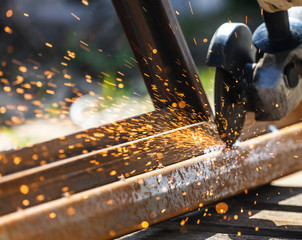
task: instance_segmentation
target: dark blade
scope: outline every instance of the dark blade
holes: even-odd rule
[[[215,119],[218,129],[219,134],[222,140],[229,146],[233,145],[238,138],[242,130],[244,124],[246,112],[245,107],[245,103],[239,99],[241,98],[239,91],[238,81],[235,79],[227,72],[221,68],[216,68],[215,83],[215,110],[216,114]]]

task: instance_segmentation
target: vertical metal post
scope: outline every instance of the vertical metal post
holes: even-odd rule
[[[169,0],[112,0],[139,66],[141,72],[148,90],[156,109],[160,109],[170,107],[189,109],[200,115],[201,120],[209,120],[213,118],[213,114],[201,83],[194,63]]]

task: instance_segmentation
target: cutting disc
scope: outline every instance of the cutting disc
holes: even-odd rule
[[[243,127],[246,114],[245,103],[240,99],[242,98],[238,84],[238,81],[228,72],[221,68],[216,68],[215,83],[215,110],[216,114],[215,119],[221,139],[225,142],[227,146],[231,146],[235,143],[239,136],[241,132]]]

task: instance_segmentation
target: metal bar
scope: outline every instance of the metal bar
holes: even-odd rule
[[[90,135],[86,132],[85,138],[81,138],[81,143],[85,145],[85,139],[90,139],[94,136],[99,136],[99,146],[93,151],[75,156],[65,157],[41,166],[39,165],[34,168],[20,170],[0,178],[0,215],[13,212],[18,208],[26,208],[41,204],[61,197],[65,194],[73,194],[116,181],[121,177],[128,178],[152,170],[162,165],[167,166],[203,154],[206,148],[215,144],[212,140],[216,134],[211,126],[205,122],[195,124],[182,127],[183,122],[188,123],[185,119],[189,118],[190,114],[183,112],[176,112],[180,115],[175,120],[179,121],[181,115],[182,121],[177,123],[179,128],[171,121],[172,127],[168,124],[156,130],[150,127],[146,130],[146,123],[142,119],[146,120],[146,116],[123,121],[100,128],[92,129]],[[282,121],[263,124],[249,122],[242,137],[247,138],[268,132],[271,124],[277,128],[286,126],[301,120],[302,104],[290,115]],[[23,161],[27,163],[26,157],[32,160],[32,155],[37,154],[35,145],[32,149],[26,148],[26,154],[22,151],[13,155],[23,156]],[[162,115],[148,115],[150,124],[158,123],[166,119]],[[24,196],[20,191],[20,185],[28,185],[29,192],[26,197],[26,207],[23,203]],[[49,147],[56,148],[59,138],[47,143]],[[129,134],[124,133],[124,142],[114,141],[120,138],[121,133],[130,129]],[[166,117],[177,117],[173,114],[165,114]],[[221,142],[216,138],[216,145],[221,146]],[[62,151],[65,146],[59,146],[58,150]],[[38,156],[43,156],[43,150]],[[70,149],[66,145],[66,152]],[[12,162],[12,166],[19,167]],[[69,142],[73,139],[71,134]],[[43,195],[43,199],[37,197]],[[151,133],[145,132],[149,129]],[[112,145],[108,146],[109,141]],[[131,137],[133,133],[137,134]]]
[[[202,155],[209,146],[225,146],[215,132],[215,128],[206,122],[202,122],[149,137],[93,152],[75,157],[62,160],[55,163],[42,166],[19,172],[0,178],[0,216],[15,211],[19,208],[28,208],[49,201],[60,198],[65,194],[72,194],[80,192],[113,182],[118,181],[120,177],[128,178],[137,175],[153,170],[159,167],[170,165],[190,158]],[[19,190],[22,185],[27,186],[28,192],[25,197],[23,192]],[[24,205],[24,198],[26,201]]]
[[[110,239],[137,230],[195,209],[202,206],[239,193],[247,189],[265,184],[276,178],[302,169],[302,162],[299,158],[302,154],[302,122],[288,127],[277,132],[267,134],[247,141],[232,149],[214,152],[147,173],[70,196],[44,204],[0,217],[0,239],[18,239],[22,240],[33,239]]]
[[[160,109],[162,110],[148,113],[135,117],[99,127],[86,130],[67,136],[44,142],[20,149],[8,151],[0,153],[0,176],[4,176],[8,174],[59,161],[64,159],[116,145],[150,136],[181,127],[199,122],[200,119],[194,113],[181,110],[165,109]]]
[[[149,113],[103,126],[86,130],[67,136],[36,144],[30,147],[0,153],[0,177],[17,172],[47,164],[60,161],[86,153],[99,150],[128,142],[133,141],[174,129],[199,122],[199,118],[192,112],[188,112],[181,110],[174,111],[173,109],[162,109],[162,110]],[[269,132],[270,125],[274,125],[278,128],[284,127],[302,120],[302,103],[289,115],[280,121],[270,122],[256,122],[253,113],[248,116],[245,126],[241,135],[242,139],[248,139]]]
[[[201,83],[193,60],[182,33],[176,17],[169,0],[112,0],[125,32],[133,52],[136,58],[148,90],[156,109],[168,107],[183,108],[187,109],[192,108],[200,116],[201,120],[207,121],[213,119],[213,114]]]

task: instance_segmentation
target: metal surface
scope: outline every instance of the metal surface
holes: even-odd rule
[[[247,73],[252,73],[252,69],[250,72],[245,66],[252,66],[255,61],[256,51],[252,43],[252,34],[247,25],[239,23],[225,23],[217,29],[211,41],[207,57],[207,64],[210,66],[216,67],[215,82],[215,120],[221,139],[229,146],[235,143],[242,131],[247,110],[247,100],[245,91],[248,84]]]
[[[301,30],[302,26],[302,22],[295,18],[289,18],[287,11],[282,11],[274,13],[271,13],[264,11],[263,15],[265,22],[257,28],[253,35],[253,42],[255,46],[263,52],[272,54],[292,50],[299,46],[302,42],[302,32]]]
[[[12,212],[19,208],[26,208],[41,204],[61,197],[113,182],[124,176],[125,178],[143,173],[161,166],[166,166],[204,153],[204,149],[210,145],[214,144],[210,135],[215,135],[211,126],[206,123],[196,123],[190,126],[183,126],[183,124],[189,124],[191,113],[177,112],[172,113],[165,111],[145,115],[94,129],[87,130],[65,138],[63,144],[58,146],[62,139],[55,139],[44,144],[39,144],[13,152],[2,153],[6,160],[10,159],[10,165],[2,164],[3,169],[8,170],[4,167],[15,167],[13,173],[4,175],[0,180],[0,215]],[[248,117],[242,136],[244,140],[270,131],[270,126],[284,127],[301,120],[301,106],[286,118],[279,122],[269,122],[263,123],[254,121],[254,116]],[[25,168],[20,163],[16,165],[13,157],[18,158],[23,157],[21,162],[30,163],[36,155],[40,159],[51,160],[40,166],[39,160],[37,166],[26,164],[31,168]],[[94,137],[94,141],[98,141],[99,145],[92,151],[75,156],[67,153],[73,149],[77,152],[82,152]],[[26,197],[28,201],[27,206],[23,204],[24,196],[20,191],[21,184],[29,187],[29,192]],[[46,152],[48,148],[53,150],[57,149],[62,154],[63,149],[66,154],[64,158],[57,158],[58,151]],[[72,148],[75,139],[82,143],[82,147]],[[215,142],[219,145],[218,138]],[[42,199],[37,196],[43,195]],[[76,139],[75,136],[82,136]],[[120,137],[123,142],[119,142]]]
[[[296,43],[296,49],[290,51],[286,51],[282,53],[270,54],[265,54],[263,58],[259,62],[254,73],[254,76],[252,100],[254,103],[254,110],[256,114],[256,120],[278,120],[290,113],[302,100],[302,49],[302,44],[297,47]],[[296,7],[289,12],[290,20],[293,25],[297,20],[299,23],[296,27],[290,26],[291,33],[291,37],[298,36],[300,43],[302,42],[302,14],[301,16],[302,7]],[[289,42],[286,43],[286,38],[282,38],[282,32],[286,31],[287,22],[281,29],[270,38],[277,39],[270,42],[272,47],[279,45],[279,50],[292,48]],[[271,26],[271,31],[275,30],[276,26]],[[281,19],[281,23],[283,20],[283,26],[286,21]],[[269,17],[273,16],[267,13]],[[287,71],[290,66],[290,72]],[[277,23],[269,23],[272,25]],[[257,34],[257,33],[254,34],[254,38]]]
[[[8,175],[0,178],[0,216],[15,211],[19,208],[28,208],[49,201],[60,198],[65,194],[73,194],[117,181],[121,178],[127,178],[150,171],[162,166],[166,166],[198,156],[202,155],[209,146],[225,146],[216,135],[215,128],[206,122],[202,122],[196,124],[176,129],[149,137],[103,149],[52,163],[42,166]],[[25,197],[20,188],[23,185],[28,186],[28,192]],[[25,198],[28,202],[26,205],[22,204]],[[43,195],[43,200],[37,196]]]
[[[217,150],[212,153],[195,158],[121,181],[113,183],[31,208],[0,217],[0,239],[18,239],[22,240],[31,239],[110,239],[170,218],[223,198],[242,192],[246,189],[261,185],[286,174],[302,169],[302,163],[298,156],[302,156],[302,124],[300,123],[275,132],[244,142],[237,147],[226,151]]]
[[[232,146],[236,141],[239,137],[242,131],[246,117],[246,109],[245,105],[246,103],[240,100],[238,90],[237,92],[236,86],[239,83],[227,72],[221,68],[216,68],[215,77],[215,110],[216,114],[215,119],[217,126],[218,131],[221,138],[228,146]]]
[[[248,111],[255,112],[255,118],[259,121],[275,121],[283,118],[296,108],[302,99],[302,84],[301,80],[302,76],[302,45],[298,45],[302,42],[302,26],[301,17],[289,19],[287,11],[272,13],[264,12],[264,17],[265,23],[260,26],[253,35],[253,37],[247,25],[238,23],[226,23],[219,27],[212,38],[207,59],[207,65],[216,67],[215,88],[215,118],[221,139],[229,146],[233,145],[242,131],[246,113]],[[256,53],[253,44],[259,49],[257,58],[261,58],[256,65],[255,61]],[[264,56],[259,53],[265,52]],[[292,15],[298,17],[293,12]]]
[[[223,68],[223,69],[231,74],[234,80],[242,75],[244,67],[247,63],[255,63],[255,58],[256,50],[252,43],[252,32],[246,24],[238,23],[224,23],[217,29],[210,43],[206,61],[208,66]]]
[[[127,142],[136,140],[195,123],[199,122],[200,118],[192,112],[188,112],[181,110],[176,111],[170,108],[148,113],[142,115],[103,126],[86,130],[70,135],[16,150],[13,150],[0,153],[0,172],[1,176],[43,165],[62,160],[68,158]]]
[[[209,120],[214,118],[208,101],[202,86],[194,63],[169,0],[112,0],[139,66],[148,90],[156,109],[171,107],[183,109],[192,109],[200,116],[201,120]]]
[[[147,229],[121,237],[119,240],[172,240],[182,240],[186,239],[193,240],[228,240],[232,239],[255,240],[282,240],[289,239],[296,240],[301,239],[302,233],[302,207],[301,203],[302,189],[302,171],[298,172],[272,182],[262,187],[246,191],[242,194],[216,203],[205,206],[192,212],[155,225]]]
[[[290,113],[302,100],[302,71],[300,72],[299,81],[296,81],[295,87],[291,86],[289,81],[293,81],[296,76],[288,75],[283,71],[291,64],[293,67],[292,71],[296,71],[298,78],[298,73],[302,60],[302,44],[301,47],[297,48],[293,51],[276,54],[265,54],[263,58],[258,63],[254,72],[254,80],[251,87],[252,89],[251,93],[255,114],[256,120],[269,121],[281,119]]]

